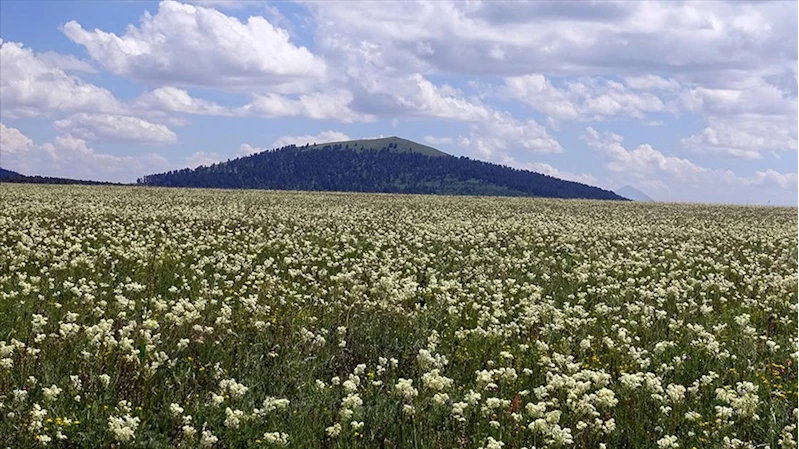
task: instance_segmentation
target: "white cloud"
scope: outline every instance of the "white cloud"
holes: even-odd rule
[[[615,172],[622,172],[638,178],[643,178],[650,176],[660,175],[681,180],[695,179],[700,175],[705,174],[707,170],[686,159],[665,155],[646,144],[638,146],[635,150],[626,150],[622,145],[623,137],[612,133],[605,133],[602,137],[594,128],[588,127],[583,138],[590,146],[598,150],[606,160],[608,169]]]
[[[398,98],[400,105],[416,114],[432,117],[448,119],[471,121],[487,119],[490,114],[490,109],[483,105],[479,100],[464,98],[462,92],[447,85],[439,86],[434,84],[419,74],[411,75],[408,85],[410,93],[401,92]],[[393,80],[389,80],[388,86],[395,87]]]
[[[143,143],[176,143],[177,135],[164,125],[152,123],[146,120],[135,117],[120,115],[78,113],[54,122],[54,127],[62,133],[71,135],[88,140],[98,140],[114,142]]]
[[[58,56],[41,57],[19,43],[0,40],[0,105],[0,112],[6,117],[29,117],[47,115],[59,111],[117,112],[122,108],[109,90],[85,83],[75,76],[69,75],[60,67],[64,65]]]
[[[186,90],[165,86],[146,93],[130,103],[120,103],[109,90],[85,82],[68,72],[90,72],[94,68],[70,55],[64,55],[51,52],[37,54],[20,43],[0,41],[0,114],[10,118],[44,116],[67,112],[83,112],[94,116],[113,115],[142,116],[173,124],[181,124],[181,119],[173,113],[213,115],[230,115],[231,111],[212,102],[191,97]],[[169,141],[168,133],[154,124],[152,130],[161,132],[155,136],[155,141]],[[136,121],[132,118],[125,119],[132,124]],[[95,138],[85,134],[90,140]],[[146,121],[139,124],[146,125]]]
[[[745,114],[754,114],[780,116],[787,114],[796,114],[797,100],[795,96],[789,96],[777,86],[766,81],[761,76],[750,76],[742,80],[733,82],[722,88],[711,88],[699,86],[683,93],[680,99],[684,108],[696,112],[700,112],[713,116],[731,116]]]
[[[687,111],[697,114],[708,124],[701,133],[681,139],[683,146],[694,151],[716,156],[727,156],[751,159],[762,158],[764,152],[796,151],[797,147],[796,98],[786,96],[782,90],[758,77],[742,78],[723,89],[684,85],[674,80],[652,75],[625,78],[625,84],[597,78],[581,78],[575,81],[565,81],[563,88],[557,88],[541,74],[505,78],[505,84],[497,91],[501,96],[523,102],[548,116],[548,123],[556,129],[559,120],[599,121],[609,117],[624,116],[638,118],[646,126],[660,126],[662,121],[647,120],[647,114],[654,112],[669,112],[675,114]]]
[[[659,97],[651,93],[631,90],[623,84],[610,80],[603,80],[596,78],[582,78],[575,81],[568,81],[563,88],[557,88],[541,73],[522,76],[505,78],[504,85],[499,90],[499,94],[504,98],[517,100],[526,104],[556,120],[602,120],[609,117],[623,116],[643,119],[647,113],[664,111],[667,107]]]
[[[167,86],[163,86],[141,95],[138,99],[134,101],[134,106],[141,109],[146,109],[161,111],[205,115],[215,115],[222,116],[229,115],[232,113],[228,109],[213,102],[192,97],[187,90]]]
[[[555,119],[574,120],[580,118],[580,112],[572,100],[567,97],[566,93],[556,88],[541,73],[523,76],[506,78],[504,87],[500,89],[500,95],[506,98],[510,98],[525,103]]]
[[[540,162],[524,163],[518,163],[513,160],[511,160],[505,163],[511,166],[528,170],[565,180],[581,183],[588,185],[597,186],[599,183],[596,177],[588,173],[575,173],[558,169],[549,164]]]
[[[733,127],[723,122],[718,122],[705,128],[701,132],[682,139],[682,144],[687,148],[699,152],[714,155],[737,157],[748,159],[761,159],[763,150],[774,150],[783,151],[796,148],[796,141],[790,131],[778,125],[767,126],[772,132],[765,129],[757,129],[757,123],[748,122],[740,123],[741,127]]]
[[[130,25],[122,36],[96,29],[90,32],[74,21],[67,22],[62,29],[68,38],[85,47],[92,59],[112,73],[148,83],[206,86],[227,90],[265,91],[278,86],[300,88],[298,84],[323,79],[326,71],[325,63],[306,48],[292,44],[287,31],[275,27],[261,16],[252,16],[244,22],[213,9],[170,1],[162,1],[156,15],[144,14],[138,26]]]
[[[796,191],[797,187],[798,179],[797,173],[780,173],[772,169],[768,169],[763,171],[757,171],[750,181],[752,185],[777,188],[787,190]]]
[[[167,169],[169,165],[167,159],[158,154],[150,153],[139,156],[120,156],[99,152],[87,146],[86,141],[70,135],[58,135],[54,141],[42,144],[36,144],[18,130],[4,125],[0,123],[1,136],[0,145],[3,157],[2,162],[3,167],[28,175],[34,175],[121,182],[132,182],[138,176]]]
[[[749,69],[793,62],[796,45],[796,5],[792,2],[757,3],[757,8],[745,2],[550,2],[480,1],[464,2],[440,0],[429,2],[362,3],[356,9],[348,2],[319,2],[310,4],[317,21],[317,38],[324,53],[351,53],[362,47],[362,42],[379,43],[372,51],[376,60],[390,67],[408,67],[409,71],[515,75],[538,72],[554,75],[598,75],[610,73],[634,76],[660,71],[685,72],[711,71],[728,68]]]
[[[672,91],[681,89],[680,83],[671,78],[667,79],[657,75],[647,74],[649,75],[633,76],[624,77],[624,82],[629,88],[639,90],[659,90]]]
[[[276,28],[281,28],[287,31],[292,38],[296,38],[297,34],[296,29],[296,25],[302,24],[300,23],[296,24],[290,19],[281,13],[274,3],[268,4],[250,2],[250,4],[256,4],[261,7],[267,20]]]
[[[254,147],[248,144],[245,143],[240,145],[240,149],[239,154],[241,156],[247,156],[265,151],[267,150],[267,149],[256,147]]]
[[[540,154],[559,153],[564,150],[555,138],[548,135],[546,128],[532,119],[520,121],[505,113],[494,112],[489,120],[470,125],[470,135],[466,137],[461,136],[459,145],[469,147],[483,159],[494,160],[510,153],[536,153]]]
[[[707,123],[708,132],[723,133],[720,122],[747,135],[744,139],[718,137],[719,145],[701,136],[686,140],[686,146],[706,154],[745,157],[795,149],[796,133],[796,4],[792,2],[683,2],[527,2],[480,1],[462,2],[440,0],[360,4],[356,9],[346,2],[319,2],[308,5],[315,18],[317,51],[325,58],[336,79],[355,94],[354,109],[381,116],[442,118],[469,121],[483,121],[495,111],[483,104],[485,91],[477,100],[459,92],[447,95],[436,92],[437,86],[426,78],[431,74],[457,74],[469,76],[502,76],[506,84],[487,92],[525,103],[547,116],[546,123],[557,131],[560,121],[596,121],[622,117],[637,119],[654,126],[662,117],[649,117],[652,113],[694,114]],[[757,124],[738,127],[756,117]],[[473,80],[468,83],[473,88],[481,83]]]
[[[687,148],[697,153],[754,159],[762,158],[764,153],[777,153],[797,150],[797,99],[795,95],[788,97],[783,90],[759,77],[748,77],[733,83],[723,89],[713,89],[698,87],[685,92],[679,98],[682,107],[706,117],[707,125],[701,132],[682,139],[682,144]]]
[[[437,137],[428,135],[423,138],[424,141],[432,145],[451,145],[455,143],[455,139],[451,137]]]
[[[286,136],[281,137],[275,140],[272,145],[272,148],[277,148],[293,144],[300,146],[304,145],[308,143],[312,144],[317,143],[326,143],[346,141],[351,140],[351,139],[348,135],[341,132],[331,130],[327,130],[314,135]]]
[[[21,153],[29,151],[34,148],[33,141],[17,129],[15,128],[6,127],[4,124],[0,122],[0,156],[7,155],[14,153]],[[4,161],[0,160],[0,164]]]
[[[201,166],[209,166],[222,161],[226,159],[223,156],[217,153],[213,152],[195,152],[189,156],[184,159],[184,161],[189,168],[195,168]]]
[[[371,68],[364,68],[352,81],[359,84],[355,90],[356,97],[353,104],[356,109],[370,114],[394,117],[419,117],[463,121],[475,121],[489,119],[493,110],[476,98],[468,98],[459,90],[447,85],[436,85],[418,73],[401,76],[391,76]]]
[[[351,105],[353,98],[351,93],[345,90],[334,90],[326,93],[319,92],[301,95],[295,99],[287,96],[273,93],[255,96],[250,104],[238,109],[236,113],[242,115],[253,115],[267,117],[305,117],[315,119],[324,119],[337,120],[342,122],[365,121],[374,121],[372,116],[358,113],[352,110]]]
[[[61,54],[51,51],[38,54],[37,56],[40,61],[47,66],[57,68],[66,72],[98,73],[97,71],[89,62],[81,60],[70,54]]]
[[[741,202],[740,197],[762,202],[763,197],[752,191],[752,187],[769,189],[778,191],[775,199],[781,203],[788,204],[796,204],[797,173],[780,173],[774,170],[757,171],[750,176],[741,176],[730,170],[710,169],[699,165],[687,159],[666,155],[647,144],[641,145],[631,151],[622,146],[623,138],[617,134],[609,133],[601,134],[589,126],[582,138],[605,159],[606,167],[618,177],[624,177],[627,182],[633,181],[664,185],[671,195],[678,195],[671,200],[689,201],[696,200],[698,191],[707,198],[729,202]]]

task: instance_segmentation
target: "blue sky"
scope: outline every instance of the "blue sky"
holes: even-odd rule
[[[629,184],[662,201],[797,205],[797,3],[788,1],[614,2],[446,2],[257,2],[3,1],[0,7],[0,166],[24,173],[127,182],[145,174],[211,163],[290,143],[317,142],[396,135],[431,145],[451,153],[537,171],[610,189]]]

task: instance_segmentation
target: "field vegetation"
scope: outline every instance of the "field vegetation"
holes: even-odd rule
[[[0,196],[0,447],[239,448],[251,447],[362,448],[797,448],[797,209],[781,208],[653,204],[517,198],[489,198],[2,184]]]

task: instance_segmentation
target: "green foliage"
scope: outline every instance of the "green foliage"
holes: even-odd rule
[[[213,165],[146,176],[138,180],[138,184],[173,187],[240,188],[285,190],[342,191],[423,194],[520,196],[624,200],[613,192],[532,172],[469,159],[453,157],[430,147],[394,137],[390,138],[310,145],[298,147],[293,145]]]

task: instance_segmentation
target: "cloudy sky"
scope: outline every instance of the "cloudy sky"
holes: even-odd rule
[[[223,160],[286,144],[396,135],[431,145],[450,153],[537,171],[610,189],[629,184],[662,201],[797,204],[797,1],[600,2],[496,1],[365,2],[115,1],[0,1],[0,166],[24,173],[100,180],[131,181],[144,174]]]

